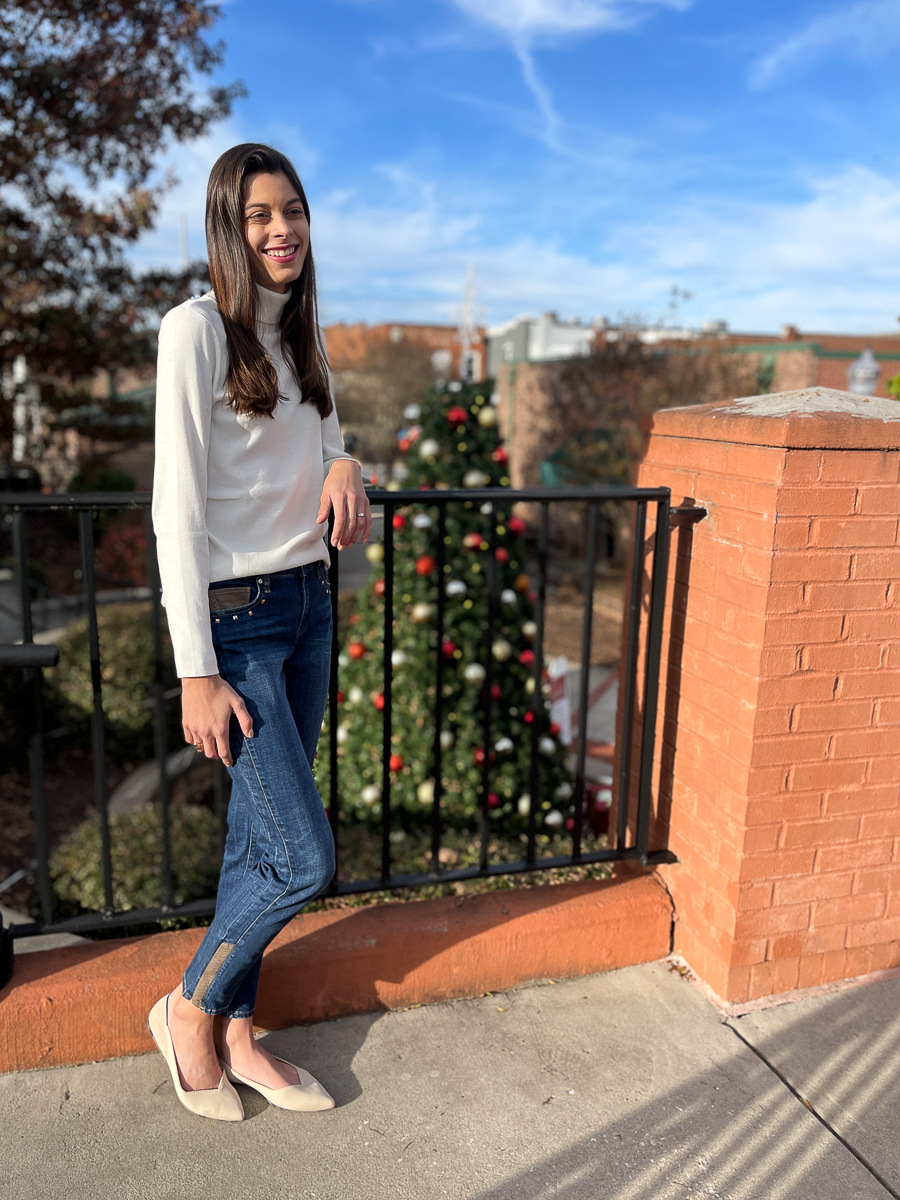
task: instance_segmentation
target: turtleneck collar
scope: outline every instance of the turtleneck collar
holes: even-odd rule
[[[256,283],[256,319],[258,323],[265,325],[279,325],[282,311],[291,295],[290,287],[283,293],[277,293]]]

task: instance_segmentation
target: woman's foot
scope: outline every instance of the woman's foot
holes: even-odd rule
[[[222,1018],[216,1022],[215,1042],[220,1060],[232,1067],[241,1075],[273,1090],[298,1084],[299,1078],[296,1068],[272,1055],[254,1039],[252,1031],[252,1018]]]
[[[168,1026],[178,1066],[180,1082],[185,1091],[215,1090],[219,1085],[222,1075],[222,1068],[219,1063],[213,1036],[213,1018],[196,1007],[183,997],[180,985],[169,997],[168,1012]]]

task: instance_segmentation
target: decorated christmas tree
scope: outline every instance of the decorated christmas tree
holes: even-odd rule
[[[526,570],[525,524],[501,496],[446,505],[444,516],[428,496],[428,490],[504,488],[509,484],[506,452],[499,439],[496,414],[487,385],[450,385],[405,410],[409,425],[397,438],[406,469],[403,489],[422,489],[420,500],[398,504],[392,515],[393,565],[391,804],[393,827],[410,831],[430,826],[434,815],[436,759],[440,759],[440,820],[442,827],[516,840],[533,820],[538,834],[555,834],[572,827],[572,793],[565,749],[550,718],[544,664],[535,664],[535,598]],[[384,698],[385,565],[383,544],[375,541],[366,550],[373,569],[350,618],[350,630],[341,649],[337,739],[342,820],[380,823],[383,775],[382,741]],[[320,752],[316,771],[323,796],[328,793],[328,754]],[[439,539],[443,530],[444,568],[439,578]],[[439,658],[441,703],[437,705]]]

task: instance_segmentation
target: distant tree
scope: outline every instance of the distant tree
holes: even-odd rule
[[[334,378],[337,403],[344,432],[355,437],[354,453],[370,461],[390,462],[397,453],[396,435],[398,428],[403,422],[403,409],[412,402],[418,402],[426,389],[432,385],[435,376],[430,348],[408,339],[398,342],[386,339],[369,347],[364,365],[356,369],[336,371]]]
[[[0,0],[0,369],[21,354],[40,371],[72,379],[84,378],[99,366],[112,368],[141,361],[153,352],[147,332],[148,318],[183,298],[192,281],[205,274],[205,264],[195,262],[182,271],[135,274],[123,252],[152,226],[165,185],[147,185],[157,154],[172,142],[193,139],[230,112],[233,100],[244,92],[241,84],[213,88],[199,96],[192,85],[196,74],[209,74],[222,60],[222,46],[208,42],[205,35],[219,15],[219,6],[209,0]]]

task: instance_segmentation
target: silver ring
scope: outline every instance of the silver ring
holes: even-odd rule
[[[363,517],[366,515],[365,512],[361,512],[356,515],[359,517]]]

